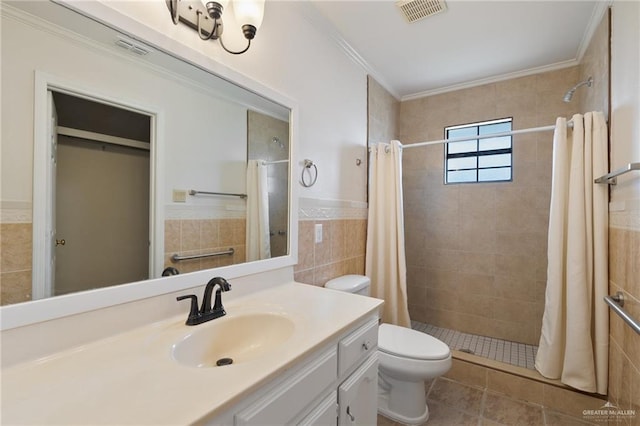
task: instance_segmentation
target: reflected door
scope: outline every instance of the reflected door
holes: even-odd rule
[[[120,147],[58,135],[58,158],[56,194],[56,241],[65,243],[56,245],[55,295],[147,279],[149,258],[149,153],[129,148]]]
[[[54,242],[55,275],[53,295],[57,295],[149,279],[149,206],[150,158],[149,151],[120,144],[122,138],[113,138],[105,134],[58,126],[53,218],[56,231]],[[80,122],[77,127],[85,125]]]

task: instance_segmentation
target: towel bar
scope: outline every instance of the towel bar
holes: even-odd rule
[[[618,184],[617,183],[617,176],[627,173],[634,170],[640,170],[640,162],[636,162],[634,163],[630,163],[614,171],[600,177],[594,180],[594,183],[614,185]]]
[[[624,297],[622,292],[618,291],[615,295],[607,296],[603,297],[605,301],[613,311],[621,317],[636,333],[640,334],[640,323],[636,320],[623,308],[624,304]]]
[[[230,250],[224,251],[204,254],[194,255],[181,256],[177,254],[172,255],[171,260],[177,262],[185,260],[190,260],[203,258],[219,256],[226,255],[233,255],[236,251],[232,248],[228,249]]]
[[[208,191],[200,191],[191,189],[188,194],[194,196],[200,194],[208,195],[229,196],[239,197],[243,199],[247,199],[247,194],[235,193],[210,192]]]

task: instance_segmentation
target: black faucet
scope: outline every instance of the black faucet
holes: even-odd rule
[[[196,295],[185,295],[177,297],[178,302],[185,299],[191,299],[190,311],[185,325],[197,325],[220,317],[226,315],[221,299],[221,292],[225,292],[231,290],[231,286],[223,277],[215,277],[206,284],[202,304],[200,309],[198,309],[198,301]],[[211,306],[211,297],[215,286],[219,287],[216,291],[214,306]]]

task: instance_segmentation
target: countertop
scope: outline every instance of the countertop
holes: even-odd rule
[[[355,323],[376,311],[383,302],[379,300],[292,282],[241,297],[224,304],[229,317],[247,312],[265,311],[284,314],[295,319],[295,329],[290,339],[256,360],[222,367],[198,368],[180,364],[172,358],[171,344],[175,338],[199,327],[183,325],[189,308],[185,301],[185,314],[30,362],[2,370],[2,424],[83,424],[137,425],[148,424],[190,424],[206,417],[211,418],[229,408],[311,353],[339,336]]]

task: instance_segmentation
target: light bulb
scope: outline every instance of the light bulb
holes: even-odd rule
[[[233,5],[235,18],[238,24],[243,25],[251,25],[258,29],[262,22],[264,14],[264,6],[265,0],[234,0]]]

